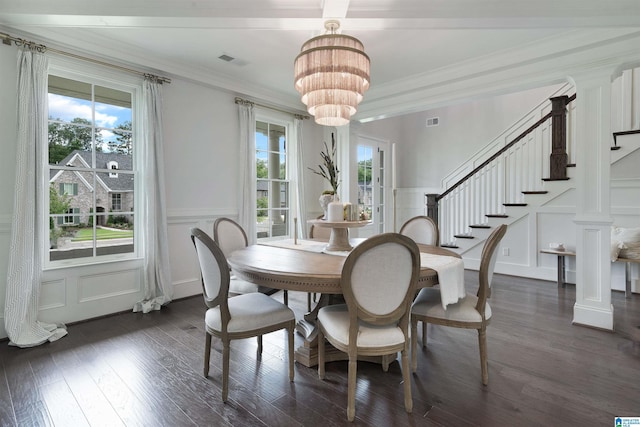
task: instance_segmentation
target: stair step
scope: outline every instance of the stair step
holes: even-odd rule
[[[568,177],[564,178],[557,179],[547,178],[543,178],[542,180],[546,182],[555,181],[565,181],[571,179]]]
[[[520,207],[527,206],[527,204],[525,203],[503,203],[503,206],[508,207]]]
[[[528,195],[533,194],[546,194],[549,192],[544,190],[542,191],[522,191],[522,194]]]
[[[462,234],[460,235],[454,235],[455,238],[468,239],[474,239],[474,236],[466,234]]]
[[[569,167],[576,167],[576,164],[574,163],[570,163],[565,166]]]
[[[621,149],[621,146],[612,146],[611,149],[613,151],[615,151]]]
[[[508,218],[508,215],[504,214],[486,214],[485,216],[488,218]]]
[[[454,249],[458,249],[459,247],[453,244],[444,244],[440,245],[440,247],[445,248]]]
[[[490,229],[491,227],[491,226],[484,224],[476,224],[472,225],[469,225],[470,228],[486,229]]]

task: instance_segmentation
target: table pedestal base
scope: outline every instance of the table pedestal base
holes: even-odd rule
[[[319,309],[334,301],[330,301],[330,295],[322,294],[314,310],[306,314],[304,319],[300,320],[296,326],[296,330],[304,339],[304,345],[295,349],[295,361],[307,367],[313,367],[318,365],[318,353],[317,349],[318,331],[317,327],[315,323]],[[385,372],[388,368],[389,364],[397,359],[397,353],[381,356],[359,356],[358,360],[381,364]],[[330,362],[344,360],[348,360],[348,354],[337,349],[327,342],[325,345],[325,362]]]
[[[348,229],[346,228],[332,228],[330,234],[330,238],[326,250],[331,251],[350,251],[354,248],[349,244]]]

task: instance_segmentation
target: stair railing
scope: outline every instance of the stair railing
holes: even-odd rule
[[[439,224],[441,240],[445,244],[454,244],[456,236],[463,237],[468,235],[470,226],[485,224],[488,216],[504,216],[505,205],[522,205],[524,197],[523,192],[539,192],[544,180],[567,180],[566,168],[569,163],[569,155],[567,149],[567,107],[576,98],[575,94],[571,96],[564,95],[551,98],[551,110],[510,142],[480,164],[441,194],[427,194],[427,214]]]

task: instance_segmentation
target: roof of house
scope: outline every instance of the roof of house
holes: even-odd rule
[[[134,174],[129,174],[117,173],[117,176],[112,177],[109,172],[98,172],[97,176],[111,192],[122,192],[133,191],[134,187]],[[133,163],[131,155],[108,152],[96,152],[96,166],[100,169],[109,169],[108,164],[113,161],[117,163],[118,171],[133,171]],[[89,151],[74,150],[58,164],[72,167],[79,156],[86,165],[92,165],[92,153]],[[51,180],[60,170],[52,169],[50,175]]]

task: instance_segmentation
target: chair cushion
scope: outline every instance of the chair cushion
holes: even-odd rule
[[[358,331],[357,346],[363,348],[372,348],[399,345],[405,342],[404,334],[401,329],[396,325],[390,326],[379,326],[373,325],[360,321]],[[348,346],[349,340],[349,314],[346,304],[326,306],[319,310],[318,315],[318,321],[322,324],[327,336],[345,346]]]
[[[241,332],[254,330],[292,320],[296,320],[294,313],[290,308],[268,296],[261,293],[248,293],[250,294],[239,295],[228,299],[228,305],[231,317],[227,330],[229,332]],[[221,331],[221,317],[219,307],[215,307],[207,310],[205,317],[205,322],[208,327],[216,331]]]
[[[448,305],[446,310],[444,310],[440,301],[439,290],[430,288],[424,288],[419,293],[412,306],[412,314],[430,318],[443,319],[464,322],[481,322],[482,320],[480,313],[475,308],[478,300],[477,296],[467,293],[466,297],[461,300],[457,303]],[[490,319],[492,314],[490,306],[486,302],[485,311],[485,318]]]
[[[229,290],[230,294],[244,294],[249,293],[258,292],[258,285],[250,282],[239,279],[232,275],[229,286]]]

